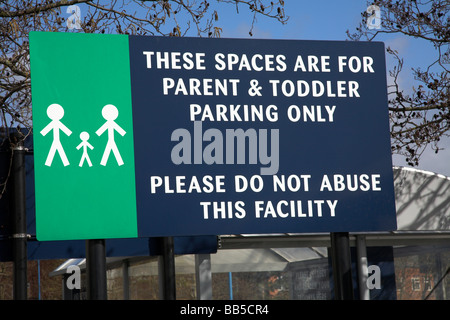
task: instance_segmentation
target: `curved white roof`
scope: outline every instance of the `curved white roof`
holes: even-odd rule
[[[405,231],[450,231],[450,178],[436,173],[404,167],[393,167],[398,230]]]

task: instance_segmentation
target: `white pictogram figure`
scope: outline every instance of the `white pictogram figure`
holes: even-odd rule
[[[58,104],[51,104],[47,109],[47,113],[48,117],[52,120],[40,133],[44,136],[52,130],[53,130],[53,141],[45,163],[46,166],[51,166],[54,156],[56,151],[58,151],[64,166],[70,165],[61,143],[60,140],[60,130],[68,136],[70,136],[72,133],[64,124],[59,121],[64,115],[64,109]]]
[[[119,166],[124,164],[116,144],[114,140],[114,131],[116,131],[123,136],[127,133],[114,121],[118,116],[118,110],[114,105],[108,104],[103,107],[102,111],[102,115],[106,121],[95,133],[100,136],[104,131],[108,130],[108,139],[104,154],[101,160],[100,164],[104,166],[106,165],[110,152],[113,151]]]
[[[86,160],[90,168],[92,165],[91,161],[87,152],[87,148],[94,149],[94,147],[88,142],[87,142],[90,136],[89,135],[87,132],[82,132],[80,135],[80,139],[83,141],[76,147],[78,151],[81,147],[83,148],[83,152],[82,157],[80,161],[79,165],[81,168],[85,160]]]

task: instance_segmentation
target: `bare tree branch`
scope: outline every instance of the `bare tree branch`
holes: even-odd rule
[[[372,5],[378,6],[381,11],[381,30],[367,28],[368,12],[361,13],[362,21],[354,34],[347,32],[349,38],[357,41],[363,38],[370,41],[382,34],[401,34],[405,36],[423,39],[429,42],[436,50],[436,57],[428,62],[425,70],[413,67],[412,72],[417,84],[407,92],[399,87],[399,76],[403,66],[403,61],[395,50],[387,47],[387,53],[393,57],[397,64],[389,73],[393,83],[388,88],[389,107],[391,124],[392,152],[405,156],[406,162],[410,165],[418,165],[420,157],[426,148],[430,147],[437,153],[441,148],[439,143],[443,137],[450,136],[450,43],[450,2],[446,0],[439,0],[421,1],[417,0],[407,1],[380,0],[380,1],[367,2],[367,6]]]

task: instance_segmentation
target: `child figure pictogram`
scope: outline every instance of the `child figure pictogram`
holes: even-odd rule
[[[82,157],[80,161],[79,166],[82,167],[84,162],[85,159],[90,167],[92,167],[92,163],[87,152],[87,148],[90,148],[92,151],[94,148],[88,141],[90,136],[89,135],[87,132],[81,132],[80,137],[80,139],[83,141],[76,147],[78,151],[81,148],[83,148],[83,152]]]
[[[70,164],[65,153],[60,140],[60,130],[68,136],[72,135],[72,131],[66,127],[63,123],[59,121],[64,115],[64,109],[58,104],[51,104],[47,109],[47,113],[48,117],[52,120],[40,133],[44,136],[52,130],[53,130],[53,141],[45,163],[46,166],[51,166],[56,151],[58,151],[64,166],[66,166]]]
[[[117,161],[119,166],[123,165],[124,163],[114,140],[114,131],[116,131],[122,136],[126,135],[126,131],[121,128],[114,120],[118,117],[118,110],[113,104],[108,104],[103,107],[102,111],[102,115],[106,121],[95,133],[99,136],[107,130],[108,132],[108,139],[106,147],[102,158],[100,164],[106,166],[107,161],[111,151],[112,151]]]

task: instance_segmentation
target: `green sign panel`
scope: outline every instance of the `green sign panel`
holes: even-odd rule
[[[53,240],[137,237],[134,154],[128,43],[128,37],[124,35],[65,34],[30,32],[30,39],[34,141],[36,216],[37,240]]]

